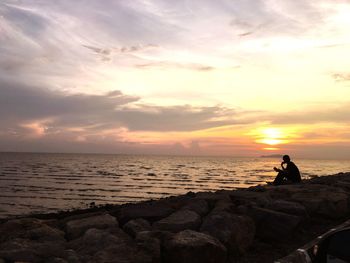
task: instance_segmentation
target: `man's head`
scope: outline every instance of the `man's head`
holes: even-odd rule
[[[283,157],[283,161],[287,163],[291,162],[290,161],[290,159],[289,155],[284,155]]]

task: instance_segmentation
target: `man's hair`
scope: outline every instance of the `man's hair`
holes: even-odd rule
[[[290,161],[290,159],[289,155],[285,155],[284,154],[283,159],[286,159]]]

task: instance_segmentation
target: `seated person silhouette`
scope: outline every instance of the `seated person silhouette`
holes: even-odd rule
[[[299,170],[297,166],[292,162],[291,161],[289,156],[284,154],[283,158],[283,162],[281,164],[282,169],[279,169],[275,167],[273,168],[278,174],[272,184],[275,185],[287,184],[294,183],[299,183],[301,182],[301,178]]]

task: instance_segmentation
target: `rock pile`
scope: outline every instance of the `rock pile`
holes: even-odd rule
[[[258,253],[252,248],[252,244],[271,244],[275,246],[296,235],[306,235],[308,230],[305,226],[322,221],[337,222],[346,218],[350,210],[350,174],[341,174],[332,176],[315,178],[297,185],[267,186],[259,186],[231,191],[224,190],[215,192],[189,193],[185,195],[140,203],[97,208],[94,212],[86,211],[74,215],[58,214],[49,218],[38,217],[10,219],[0,224],[0,262],[46,262],[50,263],[79,262],[168,263],[195,263],[254,262],[251,258],[247,260],[247,254]],[[284,253],[290,252],[293,247],[289,247]],[[272,262],[276,255],[271,255],[270,262]],[[255,262],[265,262],[258,258]],[[303,244],[295,244],[296,247]]]

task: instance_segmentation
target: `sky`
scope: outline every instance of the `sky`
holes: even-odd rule
[[[298,158],[350,159],[350,1],[326,0],[215,0],[129,0],[1,0],[0,5],[0,151],[63,152],[104,153],[254,156],[286,153]]]

